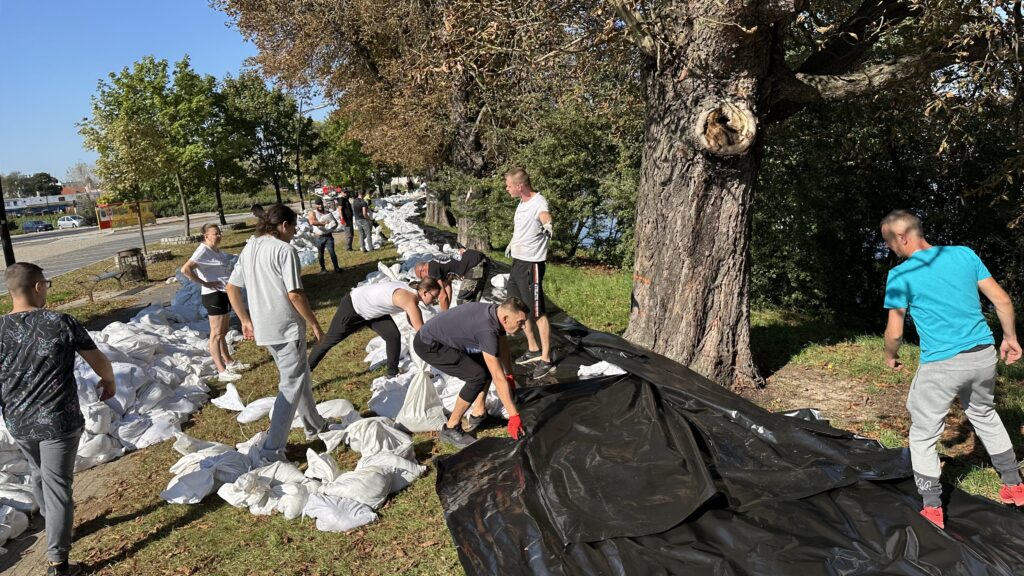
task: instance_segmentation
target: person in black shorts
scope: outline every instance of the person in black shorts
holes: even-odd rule
[[[505,182],[507,192],[514,198],[519,199],[514,218],[514,232],[505,254],[513,259],[512,268],[507,287],[508,295],[521,298],[530,309],[529,319],[524,329],[528,343],[528,351],[516,360],[517,364],[534,366],[532,377],[537,380],[555,370],[550,349],[550,324],[546,314],[543,282],[549,241],[553,235],[553,223],[546,199],[532,188],[529,175],[524,169],[516,168],[506,173]],[[534,324],[537,330],[537,337],[534,336]]]
[[[201,300],[209,315],[210,330],[209,349],[218,373],[218,381],[225,383],[241,380],[240,372],[250,367],[233,359],[225,339],[229,326],[229,316],[231,309],[226,290],[226,284],[231,272],[231,257],[219,249],[222,236],[221,230],[217,224],[210,223],[202,226],[203,240],[181,270],[185,277],[201,286]]]
[[[414,271],[419,279],[433,278],[439,281],[444,288],[438,301],[442,310],[448,310],[452,299],[452,281],[461,279],[462,285],[458,298],[460,302],[474,301],[482,291],[485,286],[491,261],[480,251],[469,249],[460,249],[461,258],[443,262],[436,261],[422,262],[415,266]]]
[[[516,334],[527,322],[528,309],[522,301],[515,297],[506,299],[501,305],[476,302],[465,303],[439,314],[424,324],[413,340],[413,349],[424,362],[446,374],[465,381],[449,419],[440,432],[440,441],[460,449],[471,444],[476,440],[467,433],[479,427],[486,418],[485,398],[489,385],[493,382],[502,403],[509,415],[508,431],[515,440],[525,433],[512,396],[514,385],[511,368],[511,358],[505,334]],[[463,429],[462,418],[473,405],[468,420],[469,426]]]

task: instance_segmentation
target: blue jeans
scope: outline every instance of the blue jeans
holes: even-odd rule
[[[335,271],[339,270],[338,260],[335,250],[335,242],[333,234],[325,234],[319,237],[316,242],[318,248],[319,262],[321,270],[326,270],[325,261],[325,250],[329,252],[333,267]]]

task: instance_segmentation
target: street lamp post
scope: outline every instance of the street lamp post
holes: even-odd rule
[[[2,240],[2,245],[6,266],[8,267],[12,265],[16,262],[11,238],[9,230],[7,217],[4,196],[3,198],[2,180],[0,180],[0,240]]]

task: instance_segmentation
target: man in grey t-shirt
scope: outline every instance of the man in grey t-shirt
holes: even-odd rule
[[[303,290],[299,259],[295,249],[289,243],[294,236],[297,214],[285,205],[277,204],[266,209],[257,225],[258,236],[246,244],[230,277],[227,289],[232,306],[242,323],[244,337],[266,347],[274,359],[280,373],[279,394],[275,402],[269,433],[262,447],[262,456],[269,461],[284,461],[284,451],[293,419],[298,413],[308,438],[326,430],[328,422],[316,411],[309,368],[306,359],[306,323],[310,325],[315,340],[320,343],[324,335]],[[248,305],[242,294],[243,287],[247,289]]]

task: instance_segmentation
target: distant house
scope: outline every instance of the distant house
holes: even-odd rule
[[[5,211],[10,215],[76,213],[78,204],[87,198],[96,199],[103,193],[98,190],[88,190],[85,186],[63,186],[62,194],[19,198],[5,199],[4,204]]]

